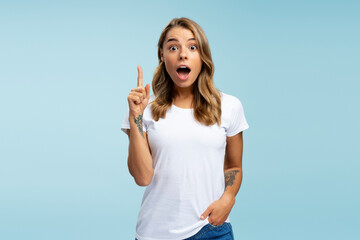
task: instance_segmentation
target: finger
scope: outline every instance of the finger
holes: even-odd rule
[[[200,219],[203,220],[207,218],[209,216],[213,209],[212,206],[209,206],[206,210],[201,216]]]
[[[131,92],[137,92],[141,93],[145,95],[146,93],[146,91],[144,87],[137,87],[133,89],[132,88]]]
[[[145,99],[146,95],[145,97],[145,94],[140,93],[136,92],[130,92],[129,95],[136,96],[140,98],[141,100]]]
[[[145,86],[146,98],[149,99],[150,97],[150,84],[148,84]]]
[[[137,96],[133,95],[129,95],[128,98],[129,100],[137,104],[140,104],[141,102],[141,98]]]
[[[209,223],[212,225],[216,226],[220,226],[221,225],[225,223],[223,222],[219,222],[213,221],[209,219]]]
[[[137,66],[138,74],[137,85],[138,87],[142,87],[143,81],[143,74],[141,66]]]

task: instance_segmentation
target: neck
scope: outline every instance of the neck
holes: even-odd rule
[[[176,86],[174,86],[173,103],[177,106],[185,108],[192,108],[192,104],[194,96],[193,94],[193,90],[192,86],[188,88],[179,88]]]

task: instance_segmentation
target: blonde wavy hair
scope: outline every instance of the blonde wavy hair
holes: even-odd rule
[[[175,18],[170,21],[161,34],[158,43],[158,54],[159,64],[156,69],[153,77],[152,86],[155,98],[151,103],[151,109],[154,121],[157,121],[161,118],[165,118],[167,110],[171,107],[173,100],[173,86],[174,84],[166,70],[165,63],[161,61],[161,52],[166,35],[170,29],[180,26],[189,30],[194,34],[202,62],[202,67],[198,77],[194,83],[193,86],[194,101],[193,102],[194,116],[197,121],[207,126],[217,123],[219,126],[221,123],[221,98],[219,90],[215,88],[213,80],[214,70],[209,44],[206,35],[200,26],[193,21],[187,18]]]

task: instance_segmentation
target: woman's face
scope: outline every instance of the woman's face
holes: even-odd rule
[[[202,62],[198,48],[198,46],[193,33],[188,29],[181,27],[174,27],[168,31],[163,44],[161,54],[161,60],[165,63],[165,67],[167,71],[175,85],[175,88],[192,88],[193,83],[195,82],[201,70]]]

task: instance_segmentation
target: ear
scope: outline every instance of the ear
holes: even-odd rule
[[[161,61],[164,62],[163,51],[161,49],[160,52]]]

